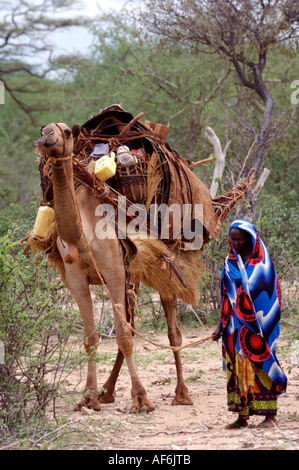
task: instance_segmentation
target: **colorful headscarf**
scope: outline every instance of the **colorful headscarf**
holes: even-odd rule
[[[276,356],[276,344],[280,329],[279,324],[281,312],[281,298],[278,277],[270,256],[254,225],[244,219],[237,219],[231,225],[229,231],[234,227],[251,234],[253,251],[245,266],[230,240],[231,250],[224,263],[221,286],[222,304],[221,316],[223,329],[223,346],[229,355],[233,355],[235,351],[248,358],[265,371],[276,385],[278,395],[286,390],[287,379],[280,366]]]

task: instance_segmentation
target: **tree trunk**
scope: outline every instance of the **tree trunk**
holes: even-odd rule
[[[248,196],[250,196],[246,199],[250,201],[250,206],[247,212],[246,213],[246,217],[250,222],[254,223],[256,212],[257,203],[257,199],[269,175],[270,171],[269,169],[265,168],[264,169],[259,178],[255,186],[248,191]]]
[[[264,165],[266,151],[269,144],[269,133],[271,129],[271,126],[274,109],[274,102],[271,96],[267,92],[267,97],[265,101],[265,107],[262,118],[260,128],[257,139],[257,145],[256,156],[253,167],[257,175],[259,175]]]

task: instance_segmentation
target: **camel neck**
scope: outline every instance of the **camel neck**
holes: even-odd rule
[[[73,177],[72,159],[67,159],[65,160],[60,160],[52,161],[52,170],[55,216],[58,232],[61,238],[67,243],[77,245],[81,235],[81,228],[75,202],[75,195]]]

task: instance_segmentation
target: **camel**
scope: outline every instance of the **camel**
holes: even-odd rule
[[[47,164],[51,161],[55,221],[51,231],[56,233],[55,242],[38,240],[30,233],[25,238],[28,242],[24,252],[30,247],[33,251],[37,248],[47,253],[49,263],[58,269],[63,281],[70,291],[78,306],[84,327],[84,346],[88,355],[88,368],[83,398],[76,406],[75,411],[80,411],[84,407],[97,411],[101,411],[101,404],[114,402],[115,385],[124,360],[126,361],[131,380],[132,412],[143,411],[151,413],[154,409],[141,382],[132,354],[133,346],[133,316],[134,306],[128,293],[127,272],[124,260],[124,241],[118,239],[113,227],[96,214],[99,200],[91,189],[83,184],[74,184],[74,144],[81,131],[80,126],[75,126],[71,129],[64,123],[51,123],[41,128],[40,153],[46,154]],[[137,295],[139,283],[144,283],[158,290],[165,314],[168,330],[168,338],[174,354],[177,374],[177,384],[172,405],[194,405],[183,377],[183,368],[179,349],[182,344],[182,336],[177,323],[177,298],[181,298],[185,304],[198,303],[198,273],[202,267],[200,260],[200,251],[170,252],[161,240],[136,240],[130,245],[130,240],[126,240],[131,248],[133,244],[136,252],[130,261],[129,272]],[[95,356],[99,341],[99,337],[96,329],[89,285],[103,285],[109,294],[113,309],[118,350],[114,365],[107,380],[101,388],[102,392],[98,392]],[[186,166],[183,172],[190,172],[189,176],[198,190],[195,197],[200,191],[205,199],[207,231],[211,240],[217,238],[217,229],[221,216],[215,215],[209,191],[193,174]],[[247,185],[237,188],[237,198],[232,191],[224,196],[225,205],[231,195],[231,207],[235,204],[243,189],[253,183],[252,179]],[[95,228],[100,219],[108,236],[102,238],[97,236]],[[223,202],[220,197],[216,204]],[[227,205],[223,217],[229,209]],[[177,193],[173,191],[175,198]]]
[[[153,411],[154,407],[147,397],[147,393],[141,382],[132,356],[133,342],[132,332],[128,322],[125,304],[125,271],[122,250],[118,238],[112,237],[99,240],[95,234],[95,226],[99,219],[95,214],[99,201],[83,184],[74,190],[72,156],[75,135],[78,130],[75,125],[72,131],[65,123],[51,123],[41,129],[41,145],[52,163],[52,172],[54,199],[55,221],[58,234],[57,247],[63,262],[65,282],[77,304],[81,315],[84,328],[84,345],[89,357],[87,376],[83,400],[77,405],[76,410],[80,410],[84,406],[99,412],[102,403],[113,402],[116,380],[124,359],[127,364],[131,379],[132,412],[139,410],[149,412]],[[96,366],[94,359],[99,340],[95,325],[89,284],[102,284],[103,280],[107,287],[112,301],[115,323],[118,352],[112,372],[103,387],[106,392],[98,393]],[[176,295],[163,297],[160,291],[161,300],[166,316],[170,346],[179,347],[182,343],[182,337],[176,321]],[[180,352],[174,351],[177,374],[177,384],[173,405],[193,405],[184,381]]]

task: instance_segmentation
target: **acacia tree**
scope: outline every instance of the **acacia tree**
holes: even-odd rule
[[[246,122],[246,130],[251,132],[252,138],[256,143],[252,156],[252,166],[258,176],[264,165],[266,151],[272,141],[282,134],[287,125],[283,125],[273,122],[274,112],[274,100],[265,77],[265,72],[268,58],[276,49],[287,50],[288,54],[295,53],[298,47],[299,31],[299,0],[161,0],[147,0],[146,5],[139,13],[139,20],[149,33],[160,36],[162,40],[178,44],[185,44],[197,51],[216,54],[230,64],[242,87],[250,91],[255,97],[255,106],[259,109],[260,117],[251,123]],[[244,126],[239,132],[246,131]]]
[[[27,102],[24,95],[41,90],[42,82],[35,80],[39,78],[44,78],[51,68],[51,58],[55,47],[51,42],[49,37],[51,32],[61,29],[82,24],[82,20],[75,18],[68,18],[61,15],[69,14],[70,10],[77,6],[79,2],[72,0],[36,0],[32,1],[20,0],[11,0],[10,2],[0,1],[1,16],[0,21],[0,79],[4,85],[6,91],[17,104],[29,115],[41,107]],[[19,82],[18,77],[24,78]]]
[[[147,119],[162,123],[170,128],[169,137],[173,145],[186,158],[192,161],[196,161],[202,158],[206,154],[202,147],[200,136],[208,121],[207,114],[211,113],[212,104],[217,98],[220,88],[227,79],[229,74],[229,67],[224,67],[202,54],[198,57],[190,48],[183,48],[178,44],[171,48],[159,48],[159,43],[153,35],[145,41],[138,37],[136,26],[128,17],[104,15],[93,24],[94,41],[91,67],[78,70],[78,90],[82,90],[82,78],[84,77],[83,86],[87,89],[85,95],[92,89],[93,99],[97,107],[99,102],[109,104],[117,95],[117,100],[137,114],[140,110],[144,111]],[[198,59],[201,63],[201,69],[198,71]]]

